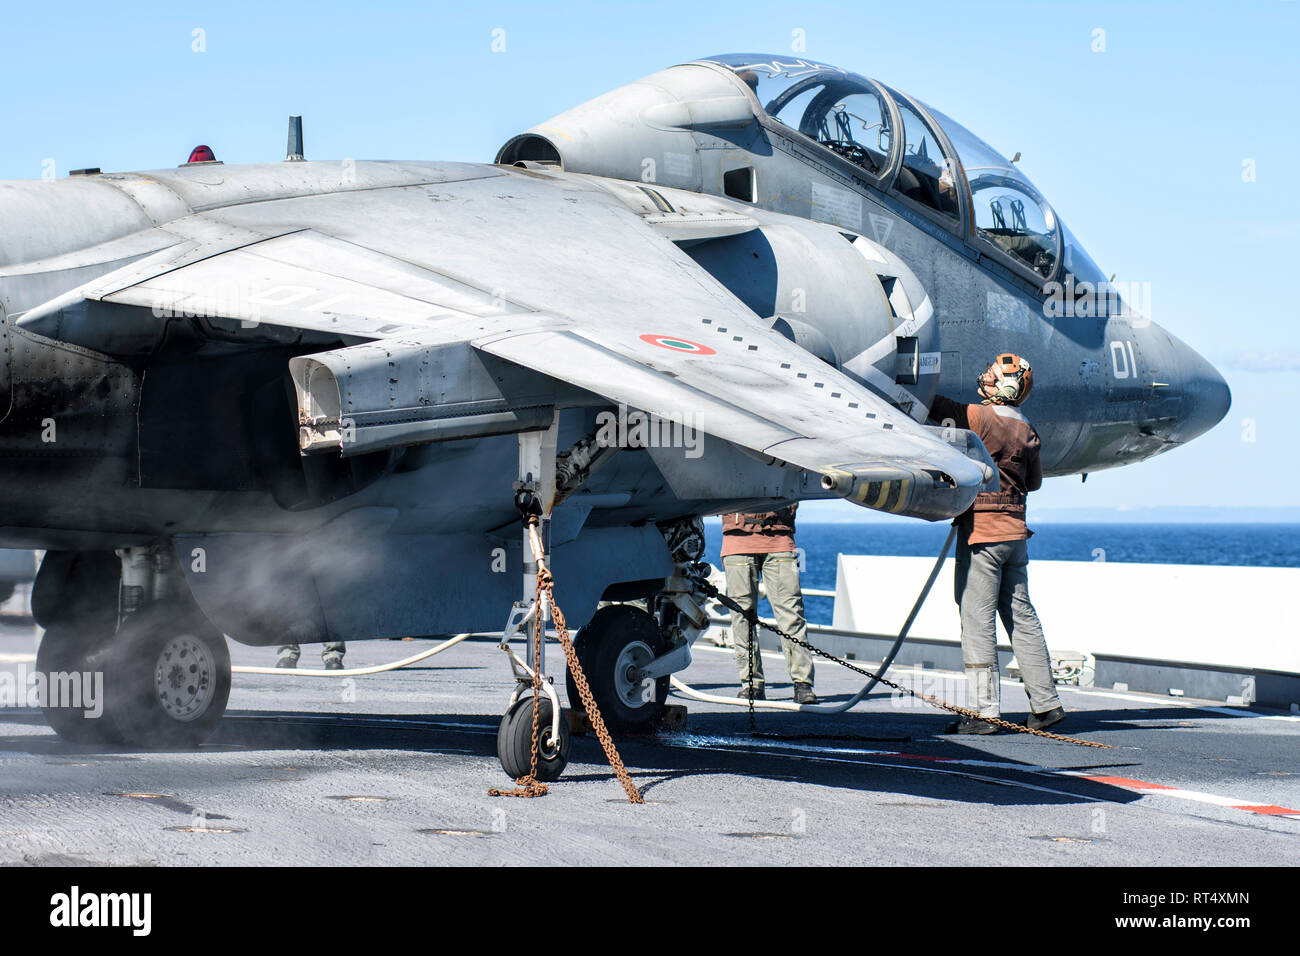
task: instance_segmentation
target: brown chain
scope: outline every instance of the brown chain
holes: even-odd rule
[[[644,798],[631,779],[618,753],[597,706],[569,635],[563,614],[554,601],[553,594],[554,583],[549,570],[541,568],[538,577],[539,594],[545,589],[560,642],[584,708],[608,760],[632,804],[644,804]]]
[[[498,796],[528,798],[544,796],[549,792],[548,786],[537,779],[537,766],[540,748],[539,717],[541,690],[541,673],[540,666],[543,635],[542,615],[540,611],[534,615],[533,628],[533,660],[535,665],[533,674],[532,721],[530,773],[516,779],[516,789],[507,791],[492,787],[488,792],[488,796]]]
[[[766,628],[781,637],[835,663],[926,703],[961,716],[981,720],[1014,732],[1034,735],[1061,742],[1102,749],[1114,749],[1111,745],[1035,729],[994,717],[984,717],[974,711],[940,700],[932,695],[922,695],[822,650],[807,642],[790,636],[778,627],[758,618],[756,614],[744,611],[738,604],[705,579],[697,581],[703,590],[729,608],[743,614],[754,624]],[[749,637],[750,681],[749,717],[752,734],[756,729],[753,687],[755,646],[757,642],[756,628],[751,625]]]
[[[569,635],[564,616],[554,599],[554,580],[549,570],[541,561],[539,556],[536,591],[537,611],[534,617],[534,699],[532,745],[532,762],[530,775],[516,779],[517,788],[511,791],[489,790],[489,795],[532,798],[544,795],[549,791],[546,785],[535,780],[539,743],[538,720],[538,699],[540,695],[540,671],[542,628],[542,597],[545,595],[566,660],[587,716],[608,760],[631,803],[644,805],[644,799],[623,764],[597,706]],[[536,528],[536,517],[529,517],[530,531]]]

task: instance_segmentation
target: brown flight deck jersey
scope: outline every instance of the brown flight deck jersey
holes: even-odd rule
[[[722,526],[723,536],[721,556],[736,554],[763,554],[794,551],[795,515],[797,504],[793,504],[777,511],[754,513],[724,513]]]
[[[999,470],[1001,492],[979,494],[970,508],[954,521],[971,545],[985,543],[1028,539],[1033,533],[1026,526],[1026,505],[1028,492],[1039,490],[1042,484],[1039,436],[1020,410],[1008,405],[964,405],[940,395],[935,397],[930,414],[931,419],[941,424],[950,419],[959,427],[973,430],[982,440]]]

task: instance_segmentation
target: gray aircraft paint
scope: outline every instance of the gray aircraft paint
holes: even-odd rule
[[[0,184],[0,277],[7,414],[0,423],[0,546],[100,550],[169,540],[203,611],[233,638],[257,644],[493,629],[517,592],[521,556],[511,488],[519,456],[514,433],[558,418],[561,450],[596,431],[598,414],[621,404],[663,417],[696,416],[705,435],[702,456],[677,447],[618,451],[555,509],[551,542],[561,601],[579,623],[609,583],[664,577],[671,566],[656,523],[833,494],[934,521],[961,512],[994,474],[978,438],[921,424],[935,389],[970,398],[972,380],[998,349],[1030,355],[1040,379],[1030,407],[1054,473],[1093,470],[1148,456],[1202,431],[1175,365],[1209,380],[1204,363],[1161,330],[1110,319],[1049,323],[1022,276],[977,258],[922,217],[857,182],[832,153],[761,123],[744,84],[715,63],[671,69],[579,108],[502,150],[524,167],[449,163],[293,162],[239,166],[205,163],[167,170]],[[746,164],[756,169],[757,203],[722,197],[723,174]],[[1121,342],[1144,376],[1136,388],[1108,377],[1111,342]],[[525,153],[542,135],[558,145],[564,168]],[[1176,384],[1153,400],[1152,368]],[[58,439],[40,438],[50,420]]]
[[[1029,358],[1036,371],[1036,391],[1027,408],[1042,438],[1045,472],[1056,475],[1095,471],[1149,458],[1202,433],[1226,415],[1228,397],[1220,376],[1203,358],[1156,324],[1119,315],[1054,319],[1045,313],[1040,285],[983,245],[963,241],[955,222],[950,228],[889,188],[898,165],[902,137],[894,135],[888,171],[878,178],[767,115],[755,95],[727,66],[711,61],[676,66],[609,93],[530,129],[504,146],[497,161],[509,161],[534,139],[548,142],[563,169],[639,179],[645,158],[663,150],[694,148],[700,157],[702,191],[722,195],[726,171],[752,166],[758,186],[757,206],[862,232],[903,259],[931,297],[943,343],[939,385],[950,397],[976,402],[974,380],[1000,351],[1014,351]],[[1111,364],[1112,346],[1134,350],[1136,377],[1116,382]],[[726,103],[732,108],[724,123],[693,119],[697,104]],[[800,58],[762,56],[751,59],[794,70],[830,67]],[[1093,404],[1081,415],[1080,398],[1094,396],[1098,379],[1105,381],[1105,404]],[[969,190],[959,190],[963,222],[970,222]],[[670,129],[651,122],[650,116],[675,116],[680,124]],[[953,156],[940,123],[933,123],[936,136]],[[908,99],[906,104],[930,120],[924,106]]]

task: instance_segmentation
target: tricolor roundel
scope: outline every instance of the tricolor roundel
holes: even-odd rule
[[[673,351],[697,355],[712,355],[717,354],[715,350],[699,343],[673,336],[654,334],[644,334],[640,336],[641,340],[653,345]]]

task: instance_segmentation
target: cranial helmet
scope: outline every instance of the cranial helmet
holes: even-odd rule
[[[978,380],[978,387],[981,397],[990,403],[1017,406],[1024,402],[1031,392],[1033,385],[1032,369],[1028,361],[1012,353],[1004,353],[999,355],[995,361]]]

